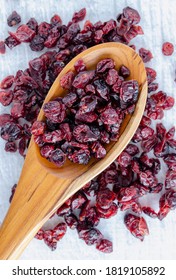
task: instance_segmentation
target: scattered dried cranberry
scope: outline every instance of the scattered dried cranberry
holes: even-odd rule
[[[7,23],[9,27],[10,26],[11,27],[16,25],[20,23],[21,21],[21,16],[15,11],[13,11],[12,14],[11,13],[7,19]]]
[[[140,55],[142,59],[145,63],[150,61],[153,57],[152,53],[148,50],[147,50],[144,48],[140,48],[139,51],[139,55]]]
[[[145,235],[148,235],[149,233],[148,227],[144,218],[143,217],[139,217],[135,215],[131,214],[127,214],[124,221],[127,228],[134,236],[138,238],[142,241],[144,240]]]
[[[172,55],[174,51],[174,47],[172,43],[168,42],[164,42],[166,43],[163,43],[162,48],[162,53],[166,56],[171,56]]]

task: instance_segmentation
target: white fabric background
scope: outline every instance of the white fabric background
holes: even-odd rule
[[[48,22],[53,14],[58,13],[66,24],[71,18],[73,13],[83,7],[87,7],[87,15],[86,19],[90,19],[93,23],[99,20],[105,21],[116,17],[122,10],[127,5],[137,9],[141,15],[141,25],[144,31],[144,36],[139,36],[132,41],[138,48],[145,47],[151,50],[154,56],[152,61],[148,65],[155,68],[158,74],[157,79],[160,85],[160,89],[164,90],[170,95],[175,96],[176,84],[174,81],[176,68],[175,53],[170,57],[163,56],[161,52],[161,46],[164,41],[171,41],[176,46],[176,38],[175,34],[176,26],[176,18],[175,14],[176,0],[123,0],[119,1],[111,0],[45,0],[39,0],[35,1],[25,0],[0,0],[0,18],[1,22],[0,35],[0,39],[7,37],[9,28],[6,23],[7,16],[15,9],[22,17],[22,22],[25,23],[30,17],[34,17],[40,22],[46,20]],[[176,214],[174,210],[161,222],[145,216],[150,232],[143,242],[133,237],[126,229],[123,223],[123,214],[119,211],[118,215],[108,220],[102,220],[98,227],[103,233],[105,237],[113,241],[114,249],[113,253],[109,254],[104,254],[98,251],[92,246],[88,246],[81,240],[79,240],[76,232],[68,229],[66,235],[58,244],[58,249],[53,252],[42,242],[34,239],[22,255],[20,259],[60,259],[64,260],[68,259],[72,260],[87,259],[128,259],[176,259]],[[0,140],[0,221],[1,223],[9,206],[8,200],[11,192],[11,186],[18,181],[23,162],[23,160],[18,154],[9,154],[4,151],[4,141]],[[28,61],[38,55],[33,52],[31,52],[28,45],[22,44],[11,51],[7,49],[6,55],[0,55],[0,80],[9,74],[15,74],[18,69],[27,69]],[[163,120],[164,124],[169,128],[175,124],[176,112],[176,106],[172,110],[165,112],[165,116]],[[158,210],[157,206],[150,195],[147,202]],[[10,111],[0,106],[0,113]],[[161,181],[164,175],[160,172]]]

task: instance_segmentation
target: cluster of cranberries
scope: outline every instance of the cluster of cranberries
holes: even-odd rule
[[[43,105],[43,111],[47,121],[34,121],[31,131],[34,136],[34,140],[40,147],[40,151],[41,155],[60,167],[65,163],[66,157],[74,163],[87,164],[92,156],[98,159],[103,158],[106,154],[105,144],[107,144],[111,141],[116,141],[119,137],[119,133],[121,125],[126,114],[134,112],[135,102],[137,101],[139,90],[138,82],[135,80],[129,80],[125,81],[125,78],[129,77],[130,72],[128,68],[122,65],[118,72],[115,68],[115,62],[109,57],[98,62],[95,70],[87,70],[83,60],[78,60],[74,66],[76,73],[70,71],[61,77],[60,82],[61,87],[66,90],[66,94],[63,98],[59,97]]]
[[[65,202],[56,213],[61,221],[54,228],[47,230],[41,229],[35,237],[43,241],[53,250],[57,247],[57,242],[65,235],[67,227],[77,230],[79,237],[88,245],[94,245],[99,250],[106,253],[112,252],[112,242],[106,239],[97,227],[101,219],[107,219],[117,214],[118,211],[126,211],[124,222],[127,228],[133,235],[141,240],[150,232],[143,215],[162,220],[172,210],[176,208],[176,140],[174,139],[175,127],[170,128],[168,132],[161,122],[165,110],[171,109],[174,105],[174,99],[162,91],[158,91],[158,84],[155,80],[157,75],[154,69],[146,67],[148,82],[148,98],[145,112],[138,129],[131,142],[116,160],[103,172]],[[140,18],[138,11],[126,6],[116,20],[110,20],[104,23],[100,21],[94,24],[86,20],[82,31],[77,21],[84,19],[86,12],[85,8],[74,14],[72,19],[67,25],[63,25],[59,15],[54,15],[49,23],[43,22],[39,24],[32,18],[25,24],[18,27],[15,33],[10,33],[8,38],[0,43],[0,53],[5,52],[5,45],[12,48],[23,42],[29,42],[31,49],[37,51],[47,48],[55,47],[29,62],[29,68],[7,77],[1,83],[0,101],[5,107],[12,103],[10,113],[0,115],[1,137],[6,140],[5,149],[12,152],[18,150],[23,156],[31,135],[31,127],[35,131],[35,122],[42,103],[51,85],[66,64],[77,54],[94,45],[105,42],[119,42],[127,44],[138,34],[143,34],[142,28],[138,25]],[[56,100],[59,109],[65,115],[63,107],[67,108],[75,117],[80,108],[74,108],[74,99],[79,97],[79,106],[81,103],[81,110],[87,108],[87,103],[91,103],[90,109],[95,106],[93,100],[81,95],[84,90],[77,88],[72,96],[69,92],[64,100]],[[160,194],[157,211],[148,205],[144,205],[140,198],[150,194]],[[95,104],[101,98],[106,103],[106,94],[102,96],[97,91],[100,82],[86,86],[90,97],[96,93]],[[51,134],[55,129],[55,121],[49,120],[51,115],[46,104],[45,112],[48,122],[37,129],[45,130],[45,124]],[[141,47],[140,54],[145,63],[152,59],[152,53],[148,50]],[[167,168],[165,179],[163,183],[158,181],[158,174],[161,169],[161,164],[165,164]],[[9,27],[20,23],[20,15],[13,15],[8,20]],[[166,43],[163,47],[163,53],[170,56],[173,51],[173,46]],[[68,137],[68,124],[65,120],[62,124],[56,124]],[[111,104],[120,101],[115,94],[110,97]],[[67,79],[63,78],[63,88],[68,85]],[[63,118],[62,114],[56,115],[56,120]],[[11,200],[15,191],[16,184],[13,186]],[[109,86],[106,80],[110,71],[109,69],[104,83]],[[96,130],[91,129],[92,133],[97,137]],[[75,123],[77,126],[86,124]],[[156,126],[154,120],[159,120]],[[100,125],[104,121],[98,120]],[[86,144],[78,142],[80,146]],[[89,122],[88,127],[93,126]],[[83,68],[80,72],[87,70]],[[67,137],[65,141],[70,142]],[[82,63],[78,63],[79,68]],[[76,122],[84,121],[80,119]],[[40,135],[36,136],[39,140]],[[54,145],[50,143],[46,145]]]

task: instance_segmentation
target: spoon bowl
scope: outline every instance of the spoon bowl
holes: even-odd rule
[[[44,104],[49,101],[54,99],[59,96],[63,96],[66,93],[60,85],[60,78],[69,71],[74,71],[74,65],[77,60],[82,59],[85,63],[88,70],[95,69],[96,64],[101,60],[107,58],[111,58],[115,61],[116,69],[119,69],[122,64],[130,69],[130,75],[128,79],[134,79],[138,81],[139,87],[139,94],[134,113],[126,116],[121,126],[120,132],[120,136],[117,142],[112,142],[106,146],[107,153],[104,159],[99,160],[92,158],[87,165],[81,165],[73,163],[67,160],[63,167],[59,168],[41,156],[39,148],[34,142],[32,137],[17,188],[10,207],[0,230],[0,259],[15,259],[19,257],[32,238],[50,216],[70,197],[87,183],[109,166],[125,148],[133,136],[138,127],[144,111],[147,97],[147,80],[145,67],[139,55],[131,48],[123,44],[117,43],[105,43],[88,49],[77,56],[68,63],[57,77],[45,99]],[[45,120],[42,108],[37,120]]]

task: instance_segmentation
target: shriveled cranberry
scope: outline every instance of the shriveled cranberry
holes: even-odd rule
[[[79,11],[74,13],[73,17],[72,18],[72,22],[78,22],[84,19],[86,15],[86,9],[84,8]]]
[[[138,11],[134,9],[128,6],[129,7],[124,8],[123,11],[123,16],[132,23],[134,24],[138,24],[140,21],[140,16],[138,12],[136,12]]]
[[[38,30],[38,23],[35,18],[30,18],[28,22],[26,24],[29,28],[35,31],[36,34]]]
[[[83,239],[87,245],[91,245],[96,244],[100,241],[99,240],[103,238],[103,236],[99,230],[95,228],[93,228],[91,229],[86,232],[85,233],[83,237]]]
[[[164,42],[162,46],[162,53],[166,56],[171,56],[173,54],[174,50],[174,45],[172,43],[168,42]]]
[[[45,123],[40,121],[35,121],[32,126],[31,130],[32,134],[38,136],[38,135],[42,135],[44,132],[46,128],[46,127]]]
[[[15,11],[14,11],[8,16],[7,21],[8,26],[12,27],[13,26],[14,26],[20,23],[21,21],[21,16]]]
[[[70,214],[65,216],[65,221],[69,228],[74,229],[76,228],[78,224],[78,220],[76,216],[74,214]]]
[[[111,253],[113,251],[113,247],[112,242],[106,239],[100,239],[100,240],[96,246],[96,249],[104,253]]]
[[[102,190],[97,193],[97,196],[96,201],[98,206],[104,209],[105,209],[109,208],[115,199],[116,197],[115,193],[108,188],[106,188]]]
[[[131,158],[130,154],[129,154],[125,151],[123,151],[119,156],[117,159],[117,163],[118,162],[120,166],[125,167],[129,166],[131,163],[132,158]]]
[[[50,161],[59,167],[63,166],[65,162],[66,158],[65,154],[61,151],[63,150],[57,149],[56,149],[50,153],[49,158]]]
[[[81,72],[78,74],[76,76],[73,81],[72,86],[73,84],[73,87],[82,89],[93,79],[94,75],[94,71],[93,70],[91,71],[85,71]]]
[[[98,139],[97,135],[93,133],[89,127],[90,126],[84,125],[78,125],[77,127],[76,125],[73,131],[73,135],[77,141],[81,143],[85,143],[89,141],[96,141]]]
[[[139,55],[140,55],[142,59],[145,63],[150,61],[153,57],[152,53],[148,50],[147,50],[144,48],[140,48],[139,51]]]
[[[124,65],[122,65],[119,70],[119,74],[123,77],[125,78],[129,77],[130,73],[130,70]]]
[[[83,60],[81,59],[80,59],[76,61],[74,65],[74,67],[77,73],[88,70],[86,68],[86,66]]]
[[[10,75],[8,76],[1,81],[0,86],[1,89],[7,89],[11,87],[14,81],[14,76],[12,75]]]
[[[74,77],[74,73],[71,71],[69,71],[69,72],[62,76],[60,80],[60,84],[62,88],[66,89],[70,89],[73,82]]]
[[[127,228],[134,236],[138,238],[142,241],[144,240],[145,235],[148,235],[149,233],[148,227],[146,222],[144,218],[143,217],[139,217],[135,215],[131,214],[127,214],[125,217],[124,221]]]
[[[7,106],[12,102],[13,98],[13,91],[9,90],[7,91],[0,91],[0,102],[3,106]]]
[[[99,216],[100,217],[106,219],[108,219],[117,214],[118,208],[117,204],[113,202],[109,207],[110,208],[105,209],[100,207],[100,206],[97,205],[97,209]]]
[[[50,23],[54,25],[61,24],[62,24],[62,20],[60,16],[56,14],[55,15],[54,14],[50,20]]]
[[[161,196],[161,197],[159,201],[160,210],[159,210],[158,214],[158,218],[161,220],[167,216],[167,215],[170,211],[171,210],[175,209],[176,205],[176,191],[172,189],[171,189],[167,191]]]
[[[99,143],[101,142],[96,142],[91,145],[92,153],[94,154],[95,158],[99,159],[104,158],[106,154],[106,149]]]
[[[115,66],[115,64],[113,60],[111,59],[106,59],[102,60],[97,64],[96,69],[97,73],[103,73],[110,69],[113,69]]]
[[[170,153],[172,154],[168,154],[163,157],[164,162],[166,163],[169,169],[174,170],[176,171],[176,154],[174,153]]]
[[[75,193],[71,199],[71,206],[72,210],[78,209],[82,207],[83,204],[87,201],[87,197],[85,195],[82,191],[77,192],[76,195]]]
[[[35,35],[31,42],[30,43],[30,47],[32,51],[39,51],[43,50],[44,46],[44,38],[39,35]]]
[[[65,105],[62,102],[58,101],[51,101],[47,103],[46,103],[43,108],[44,113],[45,115],[51,122],[56,123],[61,123],[64,119],[66,115],[65,109]]]
[[[45,39],[48,37],[50,29],[51,29],[51,25],[50,24],[46,22],[43,22],[39,24],[38,28],[38,32],[39,36],[43,37]]]
[[[8,123],[12,123],[14,121],[13,117],[9,114],[1,114],[0,117],[0,127]]]
[[[6,142],[5,147],[5,151],[8,152],[16,152],[17,151],[17,147],[15,142]]]
[[[12,107],[11,110],[11,114],[14,119],[18,119],[19,118],[24,117],[25,113],[25,107],[23,103],[19,102],[15,102]]]
[[[134,80],[130,80],[132,81],[126,81],[122,82],[122,85],[120,91],[120,95],[121,105],[125,106],[125,107],[127,106],[123,104],[126,104],[133,103],[137,101],[139,91],[138,82]]]
[[[10,35],[18,41],[21,42],[31,42],[34,36],[35,36],[35,32],[26,25],[24,24],[20,26],[19,26],[16,32],[17,33],[11,33]]]
[[[157,218],[157,214],[151,207],[143,206],[142,209],[143,212],[147,215],[153,218]]]
[[[165,187],[166,189],[175,188],[176,186],[176,174],[175,170],[169,170],[166,172]]]
[[[110,69],[108,72],[106,79],[106,83],[109,85],[111,85],[115,84],[119,76],[118,77],[118,72],[114,69]]]
[[[109,32],[115,29],[117,25],[116,21],[111,19],[110,21],[109,19],[109,21],[104,24],[106,25],[104,25],[102,30],[104,35],[108,34]]]
[[[16,46],[20,44],[20,41],[16,39],[18,38],[13,37],[10,35],[10,36],[6,38],[4,42],[5,42],[5,46],[6,44],[8,48],[12,49]]]
[[[19,139],[21,135],[21,129],[19,125],[14,123],[7,123],[1,127],[1,136],[4,140],[9,141],[13,141]]]
[[[4,41],[0,41],[0,54],[5,54],[6,50],[5,46],[5,42]]]
[[[72,152],[74,153],[70,155],[69,154],[68,158],[75,163],[82,164],[86,165],[89,161],[90,159],[90,152],[89,150],[81,149],[77,151]]]

